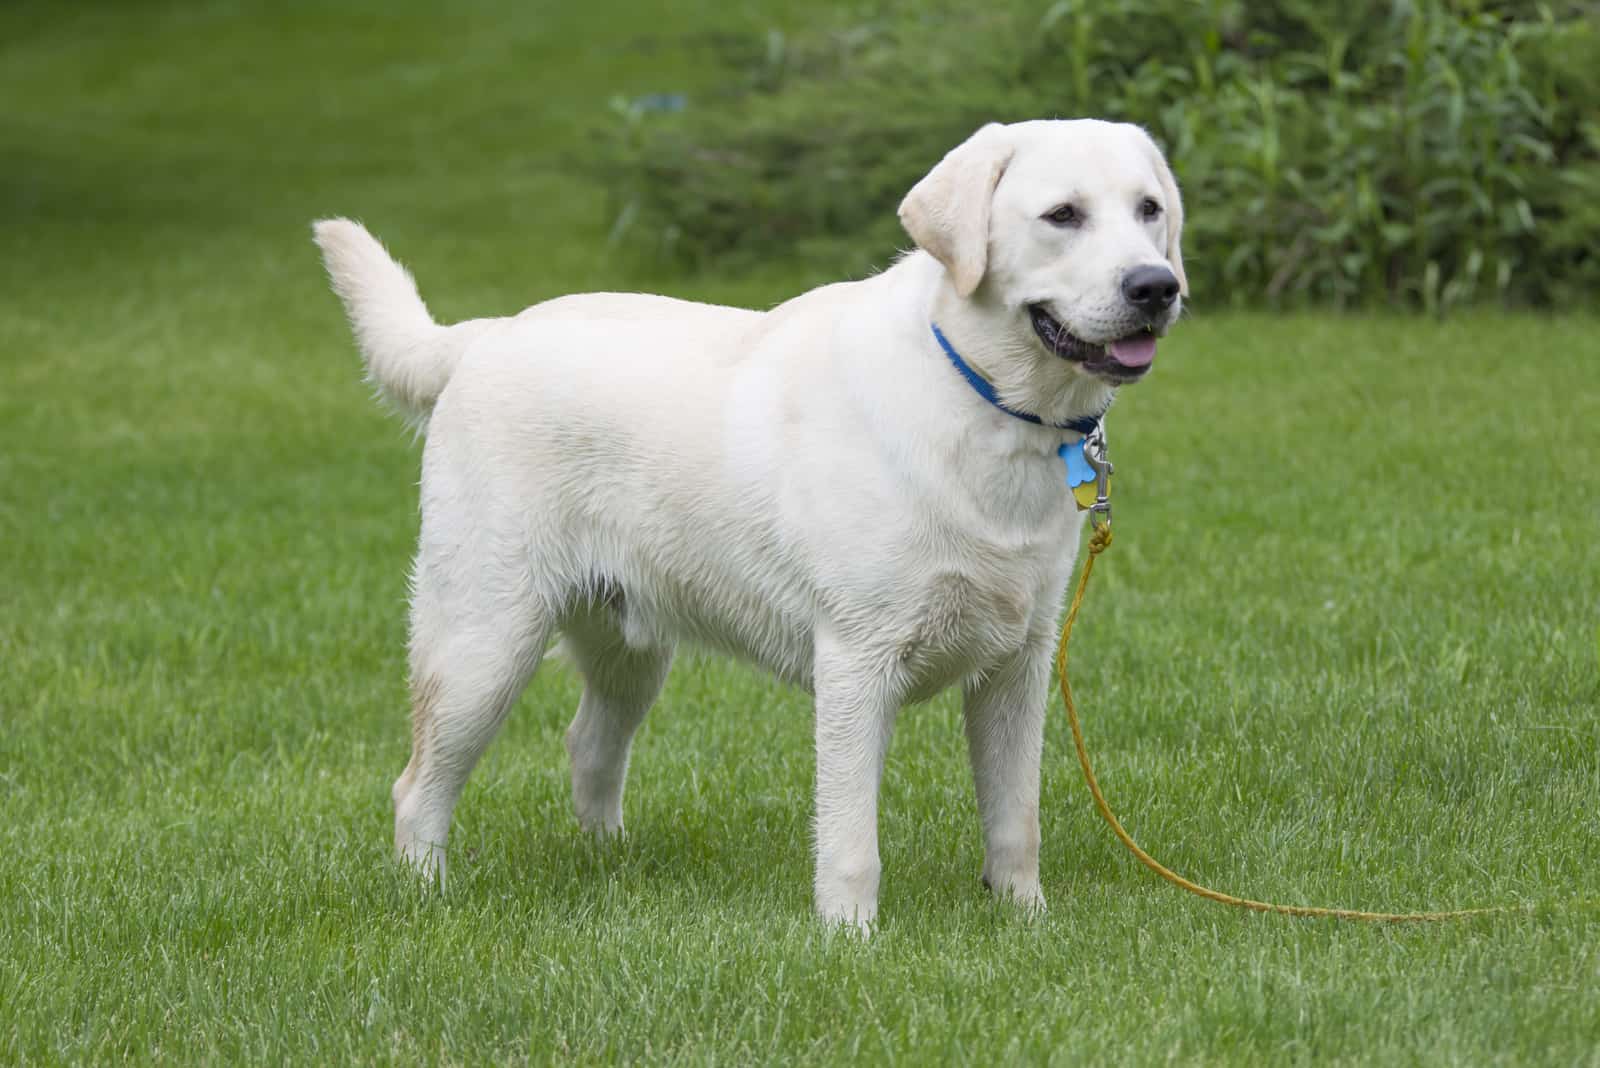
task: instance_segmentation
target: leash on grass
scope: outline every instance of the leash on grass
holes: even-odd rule
[[[1068,678],[1068,645],[1096,560],[1112,541],[1108,495],[1111,466],[1106,457],[1103,433],[1085,438],[1084,454],[1094,472],[1097,492],[1093,503],[1085,506],[1090,513],[1091,532],[1087,556],[1060,637],[1056,658],[1059,685],[1081,769],[1098,811],[1123,845],[1146,867],[1175,886],[1206,899],[1249,910],[1290,916],[1387,923],[1439,922],[1496,914],[1531,911],[1531,906],[1500,906],[1413,913],[1374,912],[1353,909],[1281,904],[1250,899],[1210,889],[1181,876],[1156,860],[1136,843],[1112,811],[1098,783],[1089,758]]]

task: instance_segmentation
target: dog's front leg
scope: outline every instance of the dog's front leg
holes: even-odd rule
[[[1012,898],[1030,910],[1043,910],[1045,903],[1039,880],[1039,826],[1040,768],[1047,687],[1051,669],[1049,640],[1036,638],[990,675],[970,681],[964,690],[964,719],[985,845],[984,882],[994,893]]]
[[[898,707],[883,665],[857,649],[847,649],[839,639],[818,636],[815,670],[816,829],[815,907],[824,922],[853,925],[865,935],[875,919],[880,871],[877,831],[877,800],[884,760]]]

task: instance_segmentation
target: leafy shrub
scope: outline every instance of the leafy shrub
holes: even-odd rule
[[[937,5],[884,3],[872,16],[789,38],[721,38],[718,47],[732,74],[725,94],[670,111],[618,100],[597,173],[619,205],[614,236],[693,266],[782,259],[860,273],[907,243],[894,218],[898,199],[943,153],[985,121],[1090,114],[1142,123],[1167,147],[1191,214],[1185,244],[1192,287],[1205,302],[1403,303],[1438,308],[1474,299],[1546,305],[1593,294],[1600,286],[1600,31],[1595,5],[1387,0],[1234,2],[1175,0]]]

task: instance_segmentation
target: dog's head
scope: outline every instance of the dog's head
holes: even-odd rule
[[[1086,377],[1110,387],[1138,379],[1152,366],[1156,339],[1178,318],[1187,288],[1180,247],[1183,211],[1176,183],[1156,144],[1136,125],[1072,119],[985,126],[951,152],[909,192],[898,210],[903,226],[920,247],[943,263],[956,296],[1003,338],[994,338],[1011,360],[1034,360],[1019,389],[1036,394],[1066,391]]]

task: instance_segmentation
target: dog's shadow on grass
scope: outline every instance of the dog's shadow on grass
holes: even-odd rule
[[[710,776],[687,786],[669,774],[630,795],[626,806],[627,834],[601,840],[581,830],[572,811],[565,774],[558,769],[543,770],[467,806],[451,842],[448,898],[461,903],[504,898],[575,919],[694,910],[726,917],[809,917],[812,903],[813,860],[811,784],[806,777],[773,765],[753,775],[764,786],[750,791]],[[881,828],[884,871],[880,902],[885,917],[940,914],[949,923],[987,922],[990,910],[1007,927],[1011,916],[981,884],[982,848],[976,816],[963,796],[928,808],[891,795],[892,810]],[[1081,895],[1128,888],[1140,875],[1117,862],[1120,858],[1098,825],[1052,827],[1053,855],[1041,858],[1047,898],[1066,907]]]
[[[793,897],[802,904],[809,902],[812,855],[808,809],[802,805],[789,812],[757,800],[740,799],[711,814],[701,809],[646,813],[630,818],[626,834],[599,839],[581,830],[565,806],[542,805],[522,827],[498,829],[491,837],[465,842],[451,853],[451,895],[507,892],[541,898],[554,908],[584,913],[626,903],[692,899],[698,907],[742,911],[751,901]]]
[[[562,798],[550,797],[528,811],[530,818],[486,835],[466,834],[452,851],[449,899],[487,901],[504,895],[579,924],[598,920],[626,924],[630,917],[717,917],[756,924],[810,921],[812,911],[813,857],[809,806],[806,798],[730,797],[726,807],[648,810],[630,818],[627,835],[599,840],[580,830]],[[985,889],[980,880],[981,850],[975,842],[931,849],[918,835],[886,852],[881,916],[889,923],[941,916],[935,927],[1000,931],[1036,925]]]

